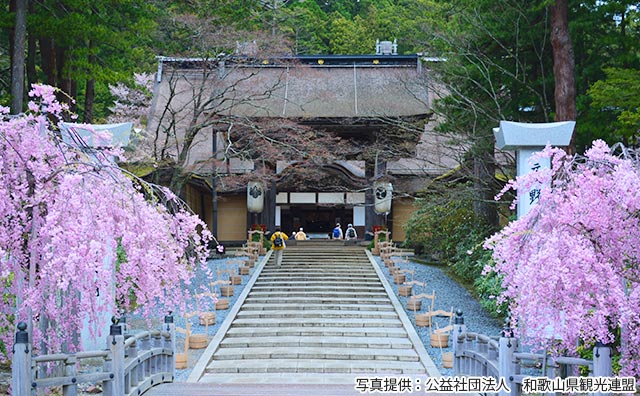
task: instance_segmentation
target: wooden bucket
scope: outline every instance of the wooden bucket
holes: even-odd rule
[[[398,294],[401,296],[408,297],[412,295],[412,286],[410,285],[400,285],[398,288]]]
[[[250,269],[250,267],[248,266],[243,266],[238,268],[238,274],[241,275],[249,275]]]
[[[232,275],[230,278],[232,285],[238,285],[242,284],[242,276],[238,275]],[[230,294],[233,295],[233,294],[234,293]]]
[[[206,335],[202,334],[192,334],[189,338],[189,345],[190,349],[201,349],[206,348],[208,344],[208,340]]]
[[[202,326],[211,325],[215,324],[216,320],[216,316],[215,312],[204,312],[199,315],[199,324]]]
[[[431,325],[431,320],[432,316],[427,314],[422,313],[424,314],[416,314],[415,317],[416,326],[425,327],[430,327]]]
[[[394,276],[394,283],[397,284],[403,284],[406,280],[406,275],[401,273],[396,273]]]
[[[250,260],[245,260],[245,265],[250,268],[253,268],[255,265],[255,260],[249,259]]]
[[[229,300],[227,299],[219,299],[214,305],[216,310],[225,310],[229,308]]]
[[[175,356],[175,368],[178,369],[186,369],[187,367],[187,353],[176,353]]]
[[[409,298],[407,301],[407,308],[408,310],[417,311],[421,309],[421,306],[422,300],[418,299]]]
[[[453,368],[453,352],[447,352],[442,354],[442,363],[444,368]]]
[[[234,292],[234,288],[232,285],[228,285],[226,286],[220,286],[220,291],[221,295],[226,297],[233,296]]]
[[[430,343],[432,347],[447,347],[448,343],[449,335],[445,333],[432,333],[430,337]]]

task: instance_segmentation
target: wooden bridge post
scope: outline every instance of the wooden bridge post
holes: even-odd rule
[[[77,374],[76,366],[77,360],[75,356],[69,356],[65,361],[64,376],[72,378],[72,385],[63,385],[63,396],[78,396],[78,385],[75,379]]]
[[[516,349],[517,342],[513,336],[513,330],[511,326],[511,322],[509,318],[507,318],[499,341],[498,370],[498,376],[503,379],[511,391],[510,395],[517,396],[517,385],[513,378],[514,373],[511,372],[511,365],[514,358],[514,353]],[[506,396],[510,394],[504,390],[499,390],[499,396]]]
[[[595,377],[612,377],[612,368],[611,349],[609,345],[597,342],[594,348],[593,353],[593,371],[592,375]],[[595,393],[595,395],[600,396],[610,395],[612,393]]]
[[[12,394],[15,396],[26,396],[31,395],[32,376],[31,375],[31,346],[29,342],[29,337],[26,323],[20,322],[17,326],[18,331],[16,332],[15,341],[13,348],[12,369]]]
[[[122,333],[122,327],[118,324],[118,320],[114,317],[112,317],[112,324],[110,327],[110,334],[107,340],[107,349],[111,350],[113,372],[114,376],[113,381],[112,392],[113,396],[120,396],[125,395],[125,377],[124,373],[125,363],[125,354],[124,337]]]
[[[114,381],[113,383],[114,376],[114,372],[112,355],[108,354],[105,358],[103,365],[103,371],[110,373],[110,380],[105,381],[102,383],[103,387],[103,396],[115,396],[116,394],[114,391]]]
[[[174,320],[171,310],[168,314],[164,318],[164,323],[163,330],[169,333],[170,335],[169,339],[166,341],[165,348],[170,349],[168,350],[172,351],[170,358],[166,359],[167,366],[165,367],[165,371],[170,373],[172,381],[175,377],[175,371],[176,339],[176,334]]]
[[[462,310],[458,309],[456,312],[456,316],[454,320],[452,341],[453,347],[453,364],[454,376],[457,376],[461,374],[461,358],[458,358],[458,354],[462,353],[464,342],[464,340],[459,340],[458,336],[466,332],[466,326],[464,323],[464,319]]]

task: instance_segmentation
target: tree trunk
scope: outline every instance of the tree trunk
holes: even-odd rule
[[[481,145],[488,148],[484,151],[481,147],[477,147],[477,151],[473,156],[473,172],[474,174],[473,181],[475,193],[474,210],[475,216],[486,224],[497,229],[499,224],[497,205],[495,198],[496,192],[493,187],[495,176],[495,161],[493,145],[493,139]]]
[[[86,81],[85,94],[85,105],[83,117],[83,122],[88,124],[93,123],[93,119],[95,92],[95,79],[90,78]]]
[[[83,122],[88,123],[92,123],[93,121],[94,104],[95,94],[95,80],[93,77],[89,77],[86,82],[85,93],[85,102],[83,118]],[[88,58],[88,62],[90,67],[95,63],[96,59],[95,55],[90,53]],[[92,52],[92,44],[90,41],[89,46],[89,51]],[[91,71],[88,73],[91,74]]]
[[[42,37],[39,39],[40,45],[41,61],[42,69],[45,74],[46,78],[45,82],[49,85],[54,86],[56,85],[56,60],[53,41],[51,38],[46,37]]]
[[[27,85],[28,89],[35,83],[38,81],[36,66],[37,58],[37,42],[36,37],[32,34],[28,34],[27,42],[28,42],[27,46],[28,50],[27,55],[26,69],[27,73],[26,75],[27,79]],[[30,8],[29,12],[32,13],[32,8],[30,3]]]
[[[550,10],[551,35],[550,36],[553,53],[554,67],[553,67],[555,82],[555,121],[575,121],[577,117],[576,100],[575,65],[574,52],[569,30],[568,11],[568,0],[556,0]],[[575,152],[575,148],[574,137],[568,150],[571,154]]]
[[[55,45],[57,81],[57,86],[60,90],[57,96],[58,101],[61,103],[66,103],[71,109],[71,95],[73,95],[73,81],[69,78],[70,73],[65,64],[66,62],[66,57],[68,56],[66,48]]]
[[[11,94],[12,98],[11,109],[12,114],[18,114],[22,112],[24,98],[25,68],[26,15],[27,11],[27,0],[15,0],[15,23],[12,53]]]

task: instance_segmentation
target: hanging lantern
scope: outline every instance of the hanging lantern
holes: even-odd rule
[[[260,213],[263,211],[264,203],[264,188],[262,183],[257,181],[253,181],[248,183],[247,188],[247,208],[250,213]]]
[[[376,182],[374,185],[374,193],[375,199],[374,204],[374,211],[378,214],[386,214],[390,212],[391,208],[392,194],[393,188],[391,183],[385,182]]]

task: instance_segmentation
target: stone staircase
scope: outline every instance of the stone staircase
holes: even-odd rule
[[[189,381],[212,383],[318,383],[354,383],[354,378],[388,375],[405,376],[430,375],[429,368],[433,365],[395,297],[388,294],[390,288],[381,281],[379,270],[374,266],[362,247],[331,243],[290,246],[285,250],[282,267],[276,267],[272,258],[262,267],[253,284],[249,284],[244,300],[223,335],[217,335],[194,370]]]

